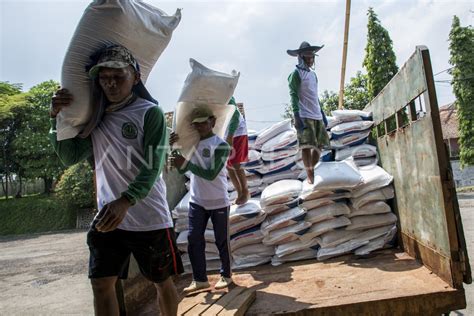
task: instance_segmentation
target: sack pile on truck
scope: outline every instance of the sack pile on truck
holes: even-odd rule
[[[84,67],[91,62],[90,57],[94,52],[108,45],[115,44],[124,46],[130,50],[139,63],[142,81],[145,85],[147,78],[153,67],[171,39],[173,32],[179,24],[181,19],[181,12],[179,8],[173,15],[169,15],[157,8],[142,1],[118,0],[111,0],[107,1],[93,1],[85,10],[77,26],[64,58],[61,73],[61,86],[69,90],[74,98],[70,106],[66,107],[57,116],[57,139],[62,140],[72,138],[81,132],[90,119],[93,112],[93,106],[90,101],[91,81]]]
[[[221,265],[218,249],[215,243],[214,231],[211,229],[206,229],[205,234],[205,239],[206,243],[205,247],[206,265],[206,270],[208,271],[219,270]],[[181,232],[178,236],[176,240],[178,248],[182,254],[181,256],[185,272],[186,273],[192,273],[192,269],[188,253],[188,230],[186,230]]]
[[[377,153],[375,147],[367,143],[373,124],[371,113],[357,110],[336,110],[331,112],[332,116],[328,117],[328,124],[327,128],[329,131],[331,143],[331,148],[335,150],[335,157],[329,156],[323,161],[329,161],[333,160],[340,161],[352,157],[357,165],[360,166],[375,164],[377,163],[376,158]]]

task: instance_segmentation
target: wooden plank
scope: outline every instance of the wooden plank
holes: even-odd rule
[[[196,315],[200,315],[208,309],[218,300],[226,293],[223,292],[216,292],[212,293],[206,293],[208,294],[202,302],[196,305],[185,314],[186,315],[192,316]]]
[[[243,316],[253,302],[256,298],[256,293],[255,289],[250,288],[245,290],[239,295],[217,315],[224,316],[228,316],[232,315],[237,316]]]
[[[226,306],[238,296],[245,288],[246,287],[243,287],[237,286],[221,298],[202,314],[204,316],[212,316],[216,315],[223,310],[225,306]]]
[[[180,302],[178,306],[178,310],[177,314],[179,315],[183,315],[186,313],[195,306],[205,300],[205,298],[208,293],[209,292],[202,292],[194,296],[186,297]]]

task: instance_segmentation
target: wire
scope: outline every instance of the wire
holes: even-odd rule
[[[444,83],[442,82],[449,83],[450,83],[454,81],[462,81],[474,79],[474,76],[469,77],[463,78],[448,80],[435,80],[435,82],[439,82]]]
[[[442,73],[450,70],[454,68],[454,66],[449,68],[448,68],[437,73],[432,76],[434,76],[438,75]]]

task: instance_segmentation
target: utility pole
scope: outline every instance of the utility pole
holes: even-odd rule
[[[344,88],[345,74],[347,55],[348,38],[349,32],[350,12],[351,0],[346,0],[346,4],[345,25],[344,35],[343,50],[342,62],[341,73],[341,77],[340,86],[339,97],[338,108],[341,109],[343,108]]]

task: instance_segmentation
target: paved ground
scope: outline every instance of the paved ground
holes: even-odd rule
[[[0,315],[62,315],[66,314],[87,315],[93,315],[92,302],[92,295],[87,277],[87,262],[88,252],[85,242],[85,232],[73,232],[25,236],[13,238],[0,238]],[[458,195],[471,262],[471,267],[474,267],[474,193],[464,193]],[[459,315],[474,315],[474,284],[466,286],[466,295],[468,302],[468,309],[452,313]]]

